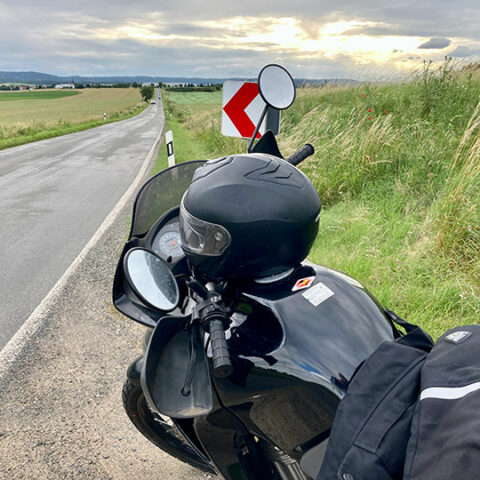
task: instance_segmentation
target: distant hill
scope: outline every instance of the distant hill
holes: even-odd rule
[[[0,74],[0,83],[17,83],[40,84],[60,83],[59,77],[52,75],[36,72],[31,71],[27,72],[5,72],[1,71]]]
[[[88,83],[99,84],[130,83],[136,82],[139,83],[159,82],[168,83],[186,83],[203,84],[207,83],[216,84],[222,83],[226,80],[246,80],[243,78],[212,78],[188,77],[141,76],[79,76],[75,75],[71,76],[59,76],[43,73],[31,71],[27,72],[14,72],[0,71],[0,83],[21,83],[37,85],[47,85],[72,82],[88,84]],[[294,79],[297,86],[307,84],[320,85],[326,83],[359,83],[354,80],[346,79]]]

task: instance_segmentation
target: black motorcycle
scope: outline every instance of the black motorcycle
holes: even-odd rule
[[[380,304],[359,282],[340,272],[304,261],[319,229],[320,200],[309,179],[295,166],[314,152],[310,145],[284,160],[271,130],[254,143],[260,125],[268,111],[288,108],[296,98],[292,77],[281,66],[267,65],[258,76],[259,92],[267,105],[248,146],[249,153],[208,161],[189,161],[164,170],[146,182],[136,197],[130,234],[118,264],[113,287],[113,303],[120,312],[148,327],[144,341],[145,353],[129,366],[122,399],[128,416],[141,433],[165,452],[199,469],[231,479],[315,479],[320,468],[337,406],[355,370],[381,343],[398,335]]]

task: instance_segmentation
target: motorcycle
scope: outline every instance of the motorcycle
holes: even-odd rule
[[[298,242],[299,256],[294,263],[260,277],[250,276],[241,261],[236,264],[242,275],[216,276],[200,273],[186,244],[188,235],[201,235],[194,223],[186,233],[184,199],[194,180],[230,161],[221,159],[212,161],[191,161],[168,168],[147,181],[139,191],[134,204],[131,231],[118,263],[113,286],[113,303],[120,312],[147,327],[143,354],[129,366],[123,392],[123,402],[127,415],[141,433],[162,450],[196,468],[227,479],[298,480],[315,479],[321,466],[336,410],[357,367],[382,343],[398,336],[396,329],[380,304],[363,285],[343,273],[305,261],[314,236],[309,243]],[[269,111],[287,109],[295,100],[295,85],[289,73],[278,65],[267,65],[259,74],[258,87],[266,106],[248,145],[248,154],[234,161],[255,166],[247,176],[262,180],[275,171],[275,188],[290,188],[288,182],[309,182],[295,166],[314,152],[308,144],[288,158],[283,159],[273,133],[269,130],[255,143],[260,126]],[[216,241],[222,244],[229,233],[210,223]],[[255,243],[255,235],[246,233],[241,241]],[[261,260],[268,252],[261,250],[255,253]],[[282,247],[283,237],[278,233],[277,242]],[[319,205],[315,221],[318,231]]]

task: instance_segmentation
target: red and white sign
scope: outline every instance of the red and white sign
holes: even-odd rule
[[[254,132],[256,125],[260,118],[266,104],[260,96],[257,83],[249,82],[225,81],[223,85],[222,131],[222,135],[246,138],[251,138]],[[264,120],[261,126],[256,138],[259,138],[265,131],[266,120]]]

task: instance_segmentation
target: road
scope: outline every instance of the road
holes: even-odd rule
[[[119,122],[68,135],[0,151],[0,245],[0,290],[1,294],[0,311],[0,350],[4,347],[68,268],[130,185],[163,127],[164,119],[161,104],[150,106],[138,116]]]
[[[116,263],[125,240],[126,228],[131,215],[133,199],[131,194],[124,206],[99,237],[93,248],[88,249],[62,279],[61,286],[53,291],[41,312],[37,331],[28,340],[28,346],[18,353],[13,363],[2,376],[3,361],[0,361],[0,480],[133,480],[208,480],[205,475],[182,463],[158,449],[137,431],[123,410],[121,392],[127,367],[141,352],[144,328],[116,312],[111,303],[111,287]]]

